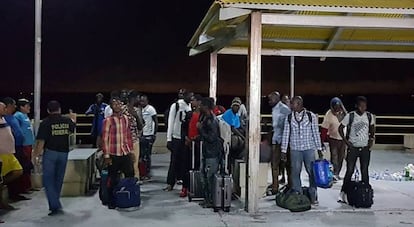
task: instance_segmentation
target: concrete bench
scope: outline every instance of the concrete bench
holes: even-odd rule
[[[414,150],[414,135],[404,135],[404,147],[409,150]]]
[[[96,176],[95,155],[96,149],[78,149],[80,148],[70,151],[63,184],[61,196],[81,196],[86,194],[92,187],[96,180]]]
[[[236,160],[235,165],[234,171],[234,175],[235,179],[234,180],[235,184],[234,187],[236,194],[239,194],[241,200],[244,200],[246,196],[245,194],[246,190],[245,188],[246,186],[246,164],[245,162],[240,160]],[[268,185],[268,179],[270,167],[270,163],[260,163],[259,166],[259,177],[258,181],[259,185],[258,184],[259,189],[257,192],[258,199],[259,198],[263,197],[266,193],[266,192]]]

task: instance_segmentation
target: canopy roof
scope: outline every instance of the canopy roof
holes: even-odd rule
[[[247,37],[249,21],[248,17],[253,10],[262,10],[262,55],[269,55],[331,57],[359,57],[382,58],[414,58],[414,0],[252,0],[248,1],[242,0],[220,0],[213,3],[188,45],[191,49],[189,55],[195,55],[207,51],[220,51],[225,54],[246,54],[249,42]]]

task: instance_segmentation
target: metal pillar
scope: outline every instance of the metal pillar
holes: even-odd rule
[[[210,55],[210,82],[209,93],[209,97],[211,97],[215,99],[213,100],[217,100],[217,52],[212,52]]]
[[[40,123],[40,108],[41,102],[40,104],[41,96],[41,33],[42,11],[42,0],[35,0],[35,51],[34,78],[34,130],[36,134]]]
[[[296,57],[292,56],[290,58],[290,71],[291,69],[290,74],[290,96],[291,98],[294,97],[295,81],[294,77],[295,75],[295,58]]]

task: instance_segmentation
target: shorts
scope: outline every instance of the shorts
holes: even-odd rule
[[[23,170],[21,169],[23,169],[19,162],[14,155],[15,154],[0,154],[0,159],[2,162],[2,166],[1,173],[2,177],[13,171]]]

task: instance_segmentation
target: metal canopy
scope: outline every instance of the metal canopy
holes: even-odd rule
[[[248,1],[236,0],[223,0],[214,2],[210,9],[188,45],[190,49],[190,55],[195,55],[207,51],[219,51],[225,47],[232,49],[244,49],[247,53],[248,41],[248,17],[252,11],[257,10],[262,11],[262,42],[263,52],[280,56],[286,56],[280,53],[294,53],[294,56],[364,58],[403,58],[414,59],[414,8],[414,0],[406,0],[393,1],[385,0],[268,0],[252,0]],[[218,53],[225,54],[233,54],[233,51],[226,50]],[[302,55],[300,50],[305,50]]]

